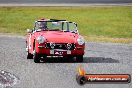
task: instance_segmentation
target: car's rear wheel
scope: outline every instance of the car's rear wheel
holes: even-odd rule
[[[28,59],[33,59],[33,55],[30,53],[29,52],[28,46],[26,46],[27,58]]]
[[[83,55],[80,55],[76,56],[76,61],[79,62],[83,62]]]

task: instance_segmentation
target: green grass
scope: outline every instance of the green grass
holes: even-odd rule
[[[78,23],[79,30],[80,34],[84,35],[85,36],[100,36],[112,38],[132,38],[132,8],[131,6],[129,7],[0,7],[0,33],[15,33],[22,34],[22,35],[26,34],[26,29],[29,28],[33,28],[34,22],[36,20],[40,18],[49,18],[60,19],[64,19]]]

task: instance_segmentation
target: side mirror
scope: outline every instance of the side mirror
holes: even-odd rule
[[[27,29],[27,33],[32,33],[32,30],[31,29]]]
[[[77,25],[77,23],[73,22],[75,25],[76,30],[78,30]]]

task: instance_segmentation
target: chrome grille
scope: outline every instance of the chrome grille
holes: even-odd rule
[[[50,43],[46,43],[46,48],[51,49],[59,49],[70,50],[74,50],[75,48],[75,44],[73,43],[54,43],[54,48],[50,45],[53,45],[53,42],[52,44]]]

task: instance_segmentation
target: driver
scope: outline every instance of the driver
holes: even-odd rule
[[[47,23],[42,21],[43,22],[38,22],[38,29],[42,30],[46,30],[47,28]]]

